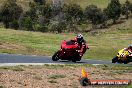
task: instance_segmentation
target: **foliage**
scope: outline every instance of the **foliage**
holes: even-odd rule
[[[31,3],[30,1],[30,9],[21,15],[20,19],[19,20],[20,28],[23,29],[29,30],[32,31],[38,31],[45,32],[49,29],[47,27],[49,23],[50,19],[52,15],[51,6],[48,4],[43,4],[39,5],[41,4]]]
[[[24,29],[25,31],[25,29],[29,31],[33,31],[33,22],[31,18],[28,14],[28,12],[27,12],[25,13],[24,13],[20,16],[19,21],[19,25],[20,29]]]
[[[30,9],[26,12],[28,16],[33,20],[31,21],[36,21],[38,17],[37,12],[37,5],[34,3],[29,2],[31,3],[29,3]]]
[[[81,7],[77,4],[64,4],[63,7],[62,12],[64,13],[63,18],[65,20],[67,27],[68,31],[71,32],[72,30],[72,32],[78,29],[76,27],[77,24],[81,24],[81,22],[83,19],[83,11]]]
[[[129,8],[129,9],[131,12],[132,14],[132,3],[130,3]]]
[[[34,2],[40,5],[42,5],[46,3],[46,0],[34,0]]]
[[[72,21],[77,22],[81,20],[83,16],[83,11],[81,7],[79,5],[75,4],[67,4],[69,5],[65,4],[63,7],[63,11],[65,14],[66,20],[68,21]]]
[[[88,21],[89,19],[93,25],[101,24],[105,22],[106,21],[106,17],[105,14],[101,11],[102,10],[96,7],[98,6],[92,5],[91,5],[87,7],[86,8],[84,12],[85,17]]]
[[[116,19],[117,21],[120,16],[121,12],[121,5],[119,1],[120,0],[111,0],[111,1],[108,5],[106,9],[104,11],[108,17],[108,18],[113,20],[113,23],[116,23]]]
[[[52,15],[52,11],[51,6],[50,4],[46,4],[38,6],[38,10],[39,14],[37,15],[42,15],[44,17],[48,19],[50,19]]]
[[[1,15],[1,20],[4,24],[6,28],[9,28],[10,27],[9,23],[10,25],[10,22],[14,22],[18,20],[20,16],[20,15],[23,11],[21,6],[20,8],[19,4],[18,6],[14,0],[8,0],[1,8],[1,13],[0,11]]]
[[[130,14],[130,2],[127,0],[126,0],[125,4],[122,5],[122,15],[125,15],[126,17],[126,19],[128,19]]]
[[[62,31],[66,29],[66,25],[65,21],[52,21],[51,25],[50,26],[50,31],[53,32],[57,31],[57,33],[62,33]]]
[[[11,66],[13,67],[7,66],[3,66],[1,67],[0,68],[1,69],[5,69],[15,71],[24,71],[24,68],[21,66]]]
[[[18,30],[19,26],[19,24],[17,20],[12,20],[14,21],[10,22],[9,26],[10,24],[10,28],[14,28],[14,29]]]
[[[21,7],[17,4],[16,5],[16,0],[7,0],[3,5],[0,10],[0,22],[3,22],[6,28],[11,28],[24,30],[31,31],[50,32],[54,32],[56,31],[58,33],[64,32],[65,30],[68,32],[76,32],[74,31],[80,32],[82,28],[82,26],[80,25],[84,24],[89,26],[89,24],[92,24],[92,27],[97,28],[103,28],[107,26],[107,22],[110,22],[107,20],[113,20],[113,23],[116,23],[116,20],[118,20],[120,16],[121,13],[126,16],[127,19],[130,15],[130,12],[132,12],[132,3],[131,3],[127,0],[126,1],[126,3],[122,5],[120,4],[119,0],[110,0],[112,1],[108,4],[107,8],[103,9],[98,8],[96,5],[90,5],[88,6],[84,9],[79,5],[75,3],[66,3],[58,2],[57,4],[55,3],[47,3],[47,1],[45,0],[34,0],[30,2],[29,3],[29,9],[24,12],[23,11]]]

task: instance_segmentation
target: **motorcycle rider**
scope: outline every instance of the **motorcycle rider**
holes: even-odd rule
[[[82,34],[78,34],[75,38],[70,41],[73,41],[78,44],[78,50],[77,50],[80,54],[80,56],[84,55],[82,54],[86,52],[87,51],[83,48],[87,47],[88,50],[89,49],[87,44],[87,46],[86,45],[86,41],[84,39]]]
[[[130,45],[126,48],[122,49],[118,52],[117,56],[112,59],[112,63],[117,63],[115,62],[122,63],[126,64],[132,61],[132,44]]]
[[[130,45],[126,48],[124,48],[124,50],[129,52],[129,56],[132,56],[132,44]]]

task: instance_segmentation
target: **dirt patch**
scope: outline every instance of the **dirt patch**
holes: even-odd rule
[[[5,53],[19,54],[30,55],[30,54],[33,55],[44,55],[43,51],[38,50],[30,47],[31,46],[24,46],[19,44],[13,43],[3,42],[1,43],[0,41],[0,52]]]
[[[4,69],[4,68],[0,70],[0,85],[6,88],[83,88],[79,83],[79,81],[78,80],[81,75],[81,69],[84,68],[85,68],[85,70],[89,72],[89,78],[94,79],[128,79],[132,80],[132,76],[129,75],[132,75],[132,71],[128,70],[123,70],[122,68],[117,70],[111,70],[107,69],[108,67],[104,68],[106,67],[90,66],[85,67],[81,66],[57,66],[59,67],[53,66],[20,66],[25,70],[11,70],[11,68],[9,69]],[[94,88],[89,86],[86,88]],[[108,88],[108,86],[106,87]],[[99,88],[98,86],[97,88]],[[105,88],[104,86],[103,88]]]
[[[26,48],[20,45],[11,43],[0,43],[0,49],[4,49],[13,50],[25,50]]]

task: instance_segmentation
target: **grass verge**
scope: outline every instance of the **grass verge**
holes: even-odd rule
[[[60,49],[60,45],[61,41],[65,39],[68,40],[73,38],[77,35],[73,33],[57,34],[46,33],[32,32],[22,31],[0,28],[0,52],[3,53],[8,53],[25,54],[43,55],[47,55],[52,56],[54,52]],[[124,30],[122,29],[116,29],[118,30],[113,30],[101,32],[100,31],[95,34],[89,34],[84,33],[84,37],[87,42],[88,42],[89,46],[90,49],[86,52],[83,58],[98,59],[109,60],[113,57],[115,56],[119,49],[121,49],[128,46],[130,44],[132,44],[132,33],[131,29]]]
[[[24,70],[23,66],[4,66],[0,67],[0,69],[6,70],[19,71],[24,71]]]

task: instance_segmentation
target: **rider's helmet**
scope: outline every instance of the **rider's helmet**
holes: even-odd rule
[[[132,44],[127,47],[132,50]]]
[[[78,34],[76,37],[78,43],[82,43],[83,41],[83,35],[82,34]]]

